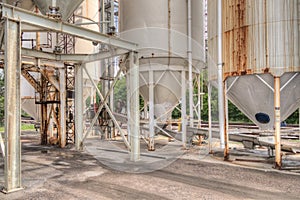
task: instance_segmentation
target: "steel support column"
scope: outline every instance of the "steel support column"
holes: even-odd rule
[[[5,73],[5,147],[4,170],[5,187],[3,191],[7,193],[22,189],[21,182],[21,143],[20,136],[21,132],[20,128],[21,124],[21,106],[20,87],[21,65],[21,39],[20,22],[7,20],[5,22],[5,36],[4,40],[5,44],[5,65],[4,69]]]
[[[64,148],[66,144],[66,80],[65,69],[59,69],[60,90],[60,114],[59,112],[60,120],[60,132],[59,136],[60,146],[62,148]]]
[[[227,122],[229,122],[228,113],[228,106],[227,89],[227,81],[224,81],[223,88],[224,104],[225,102],[224,113],[225,118],[224,125],[224,140],[225,144],[224,153],[224,159],[225,161],[229,160],[229,144],[228,127],[229,123]]]
[[[83,143],[82,145],[83,139],[83,104],[84,106],[83,97],[83,68],[79,65],[75,65],[75,144],[76,150],[83,150]]]
[[[193,83],[193,79],[192,72],[193,74],[192,57],[192,13],[191,0],[188,0],[187,2],[188,6],[187,4],[188,11],[187,9],[188,17],[188,45],[187,43],[188,49],[187,55],[188,57],[188,78],[189,96],[189,116],[190,122],[189,126],[194,127],[194,105],[193,96],[194,92]]]
[[[126,82],[127,94],[126,99],[127,97],[126,107],[127,105],[127,139],[130,145],[131,145],[131,134],[130,121],[131,119],[129,118],[130,114],[130,97],[131,99],[130,94],[130,69],[128,69],[126,75]]]
[[[218,18],[217,22],[218,30],[218,100],[219,116],[219,120],[220,140],[220,146],[223,150],[225,147],[224,134],[225,126],[224,117],[225,119],[224,112],[224,103],[223,84],[223,70],[222,51],[222,0],[218,0]]]
[[[47,127],[48,121],[48,116],[47,101],[47,95],[48,91],[47,84],[48,84],[46,79],[42,74],[41,76],[41,83],[40,81],[41,87],[40,96],[40,100],[42,104],[41,105],[41,124],[40,129],[41,141],[41,145],[47,145],[48,139],[48,134],[47,136],[48,129],[48,125]]]
[[[131,155],[130,159],[135,162],[139,160],[140,158],[140,130],[139,103],[139,61],[138,54],[134,52],[131,52],[129,56],[130,62],[129,71],[130,69],[130,89],[129,87],[130,95],[130,115],[128,116],[130,120],[131,145]]]
[[[182,134],[182,138],[183,148],[186,148],[186,144],[187,140],[186,136],[187,132],[187,126],[186,128],[187,123],[186,110],[186,79],[185,75],[186,73],[187,72],[183,71],[181,73],[181,118]]]
[[[140,158],[140,117],[139,113],[140,109],[139,98],[139,61],[138,54],[134,52],[130,52],[129,56],[130,62],[129,68],[130,74],[129,84],[130,102],[130,115],[128,116],[129,120],[130,131],[131,153],[130,160],[135,162],[139,160]]]
[[[280,169],[282,165],[281,152],[281,144],[280,127],[281,123],[280,116],[280,77],[274,77],[274,104],[275,128],[275,167],[276,169]]]
[[[155,134],[155,130],[154,125],[155,127],[154,110],[154,76],[153,71],[151,68],[149,71],[149,137],[148,150],[150,151],[154,151],[155,149],[154,138]]]

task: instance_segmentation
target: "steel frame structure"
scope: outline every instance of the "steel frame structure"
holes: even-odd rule
[[[4,177],[5,181],[4,192],[8,193],[22,189],[21,176],[21,134],[20,125],[21,121],[20,117],[21,107],[20,82],[21,68],[22,63],[37,66],[56,66],[59,70],[61,79],[65,76],[64,71],[64,63],[69,62],[73,62],[75,66],[75,76],[78,81],[75,81],[75,88],[76,92],[82,91],[82,75],[83,69],[88,72],[83,64],[128,53],[129,53],[130,63],[129,69],[131,74],[129,91],[130,91],[131,102],[130,107],[131,111],[128,117],[132,122],[129,127],[131,135],[131,144],[129,144],[124,135],[123,139],[131,152],[131,160],[135,161],[139,160],[139,135],[138,84],[138,62],[136,50],[137,46],[136,44],[90,30],[57,20],[55,20],[8,5],[1,3],[0,6],[1,19],[4,23],[2,36],[5,44],[2,48],[5,54],[0,56],[4,64],[5,76],[5,140]],[[86,40],[103,44],[108,45],[111,50],[94,54],[72,54],[68,55],[62,54],[49,53],[21,48],[21,32],[30,32],[51,31],[66,34]],[[76,128],[75,145],[78,150],[82,149],[83,145],[83,126],[82,121],[83,117],[82,106],[82,95],[75,95]],[[60,84],[60,100],[65,99],[66,92],[62,91],[63,85],[61,80]],[[60,125],[62,126],[65,119],[64,113],[65,109],[61,109],[60,114]],[[103,104],[111,115],[114,118],[102,95],[100,94]],[[66,133],[61,132],[61,142],[66,141]],[[119,124],[114,120],[117,126]]]

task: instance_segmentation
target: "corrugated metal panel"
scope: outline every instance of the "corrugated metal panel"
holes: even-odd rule
[[[300,77],[298,72],[300,72],[300,35],[299,31],[300,27],[300,0],[223,0],[223,57],[224,67],[223,71],[229,91],[227,91],[227,97],[233,103],[256,124],[263,129],[273,129],[274,121],[274,80],[273,76],[281,76],[281,120],[284,120],[300,106],[300,91],[298,88],[300,84]],[[217,79],[217,28],[216,24],[217,14],[217,0],[210,0],[208,3],[208,41],[209,53],[208,57],[209,75],[209,79],[214,83]],[[270,122],[265,124],[260,123],[254,116],[258,113],[266,113],[270,118]]]
[[[120,0],[120,34],[121,38],[137,43],[139,46],[139,54],[140,58],[145,58],[140,60],[140,92],[147,101],[149,90],[148,86],[149,82],[149,69],[154,70],[155,93],[154,104],[160,109],[155,109],[156,116],[159,116],[162,110],[160,105],[167,110],[176,104],[181,95],[181,91],[180,79],[180,71],[184,70],[188,70],[186,61],[187,57],[187,44],[188,40],[187,35],[187,1],[181,0]],[[200,68],[204,66],[204,57],[203,6],[203,2],[199,0],[192,0],[192,47],[194,60],[193,65]]]
[[[187,57],[187,5],[186,1],[178,0],[164,0],[166,1],[158,0],[120,0],[120,34],[122,38],[138,43],[142,51],[139,51],[140,55],[147,57],[160,56]],[[203,18],[203,8],[202,1],[192,0],[192,5],[193,41],[194,59],[204,61]]]
[[[300,13],[299,8],[300,0],[295,0],[223,0],[223,49],[224,71],[225,77],[230,76],[258,73],[266,73],[270,72],[274,75],[279,76],[286,72],[300,71],[300,61],[299,57],[300,53],[300,40],[299,29]],[[217,49],[216,36],[217,30],[214,22],[216,19],[216,13],[212,13],[218,4],[213,0],[208,3],[209,9],[209,37],[210,55],[214,61]],[[211,73],[211,79],[216,79],[214,69]],[[213,64],[211,60],[210,64]]]

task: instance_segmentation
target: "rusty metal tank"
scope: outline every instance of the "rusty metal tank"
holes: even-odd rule
[[[151,81],[149,77],[149,71],[153,71],[153,81],[155,85],[154,90],[154,108],[155,116],[158,117],[170,109],[177,103],[181,96],[181,71],[188,71],[187,54],[187,45],[188,41],[187,32],[187,25],[188,21],[187,14],[187,1],[181,0],[125,0],[120,0],[120,37],[126,40],[135,42],[139,45],[140,71],[140,93],[146,101],[149,101],[149,88],[148,86]],[[192,0],[192,44],[194,73],[199,73],[199,70],[204,64],[203,9],[202,1]]]
[[[300,105],[300,7],[300,0],[223,0],[222,9],[222,38],[223,47],[222,54],[224,64],[223,71],[223,76],[226,81],[226,91],[228,99],[233,103],[256,124],[262,129],[273,129],[274,121],[274,77],[281,77],[281,120],[283,121],[293,113]],[[217,0],[208,0],[208,47],[209,51],[208,55],[209,77],[210,81],[215,82],[217,78],[217,15]],[[257,118],[258,113],[265,113],[271,120],[267,123],[261,123]]]

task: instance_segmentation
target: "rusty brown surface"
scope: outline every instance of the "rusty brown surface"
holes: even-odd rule
[[[246,24],[246,0],[224,0],[223,3],[223,17],[224,21],[223,26],[224,33],[223,34],[223,48],[224,70],[224,76],[239,75],[243,75],[247,74],[252,73],[252,70],[247,69],[247,55],[249,50],[248,47],[248,31],[249,27]]]

